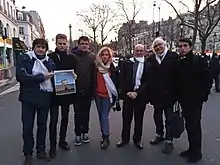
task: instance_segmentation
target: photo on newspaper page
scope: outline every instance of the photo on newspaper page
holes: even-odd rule
[[[74,70],[61,70],[57,71],[54,71],[54,77],[55,87],[56,95],[64,95],[76,93],[76,88],[74,74]]]

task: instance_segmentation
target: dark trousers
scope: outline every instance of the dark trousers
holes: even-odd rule
[[[49,125],[50,132],[49,136],[50,140],[50,144],[51,148],[55,149],[56,148],[57,140],[57,125],[59,113],[59,105],[52,105],[50,108],[50,117],[51,115],[50,122],[50,127]],[[60,142],[64,142],[66,138],[67,126],[68,126],[69,114],[69,104],[63,104],[65,105],[61,105],[61,123],[59,136],[60,138]]]
[[[202,100],[201,102],[197,102],[191,103],[180,102],[182,107],[183,115],[185,119],[185,125],[188,137],[189,146],[189,150],[193,152],[192,153],[196,154],[200,154],[201,152],[202,133],[201,128],[201,113],[203,104]]]
[[[135,142],[139,142],[141,141],[143,126],[143,120],[144,114],[146,107],[146,103],[138,98],[134,100],[133,100],[129,98],[125,98],[123,102],[122,119],[123,120],[122,135],[121,135],[123,140],[128,141],[130,140],[130,135],[131,123],[134,115],[134,132],[133,139]]]
[[[74,110],[75,128],[75,132],[76,136],[81,136],[82,133],[88,133],[89,129],[89,128],[90,110],[92,97],[90,96],[92,95],[78,95],[75,97],[74,104]]]
[[[23,148],[24,155],[27,155],[32,154],[34,145],[33,128],[35,119],[35,115],[37,111],[37,142],[36,146],[37,152],[40,152],[45,150],[45,145],[46,131],[46,127],[49,109],[49,104],[44,106],[39,106],[39,107],[29,103],[22,102],[22,115],[23,133],[23,139],[24,143]]]
[[[218,91],[220,90],[219,78],[219,74],[217,74],[214,76],[215,90]]]
[[[154,112],[153,116],[156,127],[156,131],[157,135],[164,136],[164,128],[163,115],[163,111],[165,115],[165,124],[166,132],[165,139],[168,140],[173,140],[173,138],[171,134],[171,126],[173,111],[173,106],[169,106],[165,108],[157,108],[155,105],[154,108]]]

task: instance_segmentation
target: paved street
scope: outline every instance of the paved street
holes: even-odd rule
[[[93,103],[91,113],[91,129],[90,134],[91,140],[91,144],[83,145],[80,147],[75,147],[73,144],[74,133],[73,135],[73,112],[71,111],[69,128],[68,131],[68,140],[71,144],[72,147],[70,152],[58,151],[58,157],[54,160],[48,163],[44,163],[35,159],[35,165],[89,165],[156,165],[186,165],[184,159],[178,157],[179,152],[187,147],[186,135],[184,134],[182,138],[175,141],[175,151],[169,156],[162,154],[161,151],[162,146],[150,146],[149,142],[154,136],[154,126],[152,118],[152,108],[148,106],[145,116],[144,133],[143,140],[145,149],[142,151],[137,150],[132,144],[123,148],[118,149],[115,145],[120,136],[121,124],[121,113],[117,112],[111,112],[111,146],[105,151],[100,150],[99,146],[100,136],[98,120],[95,106]],[[23,160],[22,151],[21,124],[20,120],[21,112],[20,104],[17,100],[18,94],[18,84],[16,86],[6,91],[0,95],[0,165],[21,165]],[[213,93],[210,97],[209,102],[204,106],[203,117],[203,142],[204,160],[198,163],[200,165],[219,165],[220,163],[220,108],[220,94]]]

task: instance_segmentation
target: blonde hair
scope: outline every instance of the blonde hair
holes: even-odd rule
[[[114,57],[113,56],[113,53],[111,49],[110,48],[105,46],[106,47],[102,47],[97,54],[98,57],[100,57],[104,51],[108,51],[110,58]]]
[[[112,50],[108,47],[104,46],[106,47],[102,47],[99,51],[96,56],[96,63],[102,63],[101,56],[104,51],[108,51],[109,55],[109,62],[113,61],[112,60],[113,54]]]

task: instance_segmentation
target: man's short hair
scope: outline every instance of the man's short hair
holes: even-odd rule
[[[38,45],[45,46],[47,51],[49,49],[48,42],[43,38],[38,38],[34,40],[32,45],[32,49],[34,49],[36,45]]]
[[[58,39],[63,39],[67,40],[67,36],[64,34],[57,34],[56,37],[56,43]]]
[[[85,41],[90,41],[90,39],[86,36],[82,36],[78,39],[78,43],[79,45],[82,40]]]
[[[192,46],[192,41],[188,38],[183,38],[178,40],[180,41],[178,42],[183,42],[188,43],[191,48]]]

